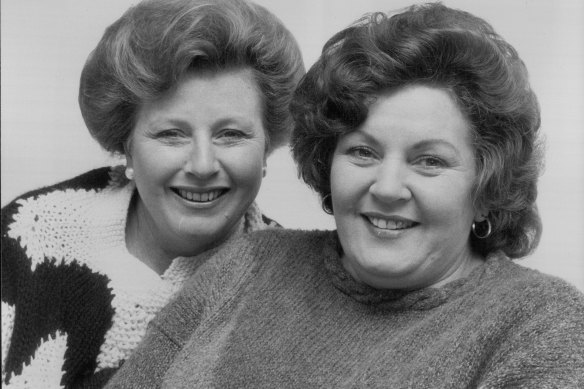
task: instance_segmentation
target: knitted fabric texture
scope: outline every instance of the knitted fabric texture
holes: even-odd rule
[[[123,176],[123,167],[97,169],[65,182],[25,194],[2,209],[2,373],[3,388],[20,388],[101,387],[138,344],[144,335],[148,323],[182,285],[216,249],[208,251],[195,258],[177,257],[162,276],[157,274],[128,252],[125,242],[126,217],[135,186]],[[241,225],[244,232],[263,229],[274,223],[263,216],[255,204],[250,207]]]
[[[153,320],[143,341],[108,384],[109,388],[351,388],[375,387],[396,388],[584,388],[584,295],[563,281],[517,265],[502,255],[493,255],[466,277],[437,288],[408,292],[378,290],[355,282],[340,264],[338,239],[335,232],[311,232],[272,230],[247,235],[233,246],[224,246],[221,253],[205,263],[183,289]]]

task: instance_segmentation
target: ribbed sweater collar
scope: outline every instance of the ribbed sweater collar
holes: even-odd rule
[[[439,306],[474,289],[476,285],[484,276],[487,268],[495,264],[500,256],[496,255],[490,256],[483,266],[478,266],[468,276],[455,280],[440,287],[433,287],[411,291],[384,289],[377,289],[355,280],[347,271],[342,264],[340,258],[342,251],[336,231],[329,235],[327,244],[325,245],[324,266],[329,273],[334,286],[343,293],[360,303],[376,307],[381,310],[403,311],[408,310],[428,310]]]

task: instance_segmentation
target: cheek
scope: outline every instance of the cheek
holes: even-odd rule
[[[333,208],[335,210],[334,214],[337,216],[341,213],[344,203],[346,203],[348,194],[346,189],[347,187],[345,184],[347,180],[347,176],[342,174],[343,170],[341,164],[333,160],[331,168],[330,179],[330,192]]]
[[[254,188],[259,188],[263,177],[264,155],[263,148],[253,148],[253,150],[247,149],[227,151],[223,159],[223,164],[225,169],[234,181],[236,181],[240,186]]]
[[[471,188],[463,181],[446,181],[430,187],[424,191],[424,201],[418,202],[424,205],[425,213],[433,222],[442,224],[446,227],[455,228],[461,228],[471,222],[474,214],[471,197]]]
[[[335,214],[339,211],[346,209],[353,208],[362,196],[367,192],[368,188],[367,182],[368,182],[366,169],[357,168],[341,161],[333,162],[331,169],[331,192]]]
[[[133,152],[133,161],[136,174],[149,177],[152,179],[171,174],[182,168],[183,165],[186,158],[181,149],[177,148],[170,149],[149,147],[144,147]]]

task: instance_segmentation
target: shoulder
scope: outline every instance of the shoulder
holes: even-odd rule
[[[123,233],[128,200],[131,195],[131,186],[117,184],[115,180],[115,168],[105,167],[87,172],[71,179],[26,193],[2,208],[1,232],[2,246],[2,270],[3,292],[7,291],[4,281],[11,286],[12,294],[16,293],[16,288],[29,280],[39,265],[57,268],[66,263],[79,262],[80,266],[88,260],[89,255],[99,242],[104,247],[114,245],[113,238]],[[128,190],[106,190],[106,188],[123,188]]]
[[[27,201],[34,200],[41,196],[54,192],[72,190],[83,190],[87,191],[92,190],[98,191],[103,189],[112,183],[116,176],[116,167],[103,167],[89,171],[67,180],[58,183],[33,190],[22,194],[2,208],[2,223],[3,227],[10,220],[6,219],[17,210],[23,201]]]
[[[286,263],[321,264],[323,256],[333,255],[338,249],[338,239],[335,231],[315,230],[298,230],[282,228],[270,228],[246,234],[221,249],[222,260],[235,261],[241,264],[255,264],[254,266],[265,264],[273,266],[280,266]]]
[[[65,190],[69,189],[76,190],[97,190],[102,189],[108,186],[117,167],[103,167],[91,170],[74,177],[61,182],[40,188],[27,192],[20,196],[14,200],[33,198],[43,194],[49,193],[58,190]]]
[[[3,237],[6,232],[7,228],[24,209],[28,209],[28,213],[34,213],[35,220],[42,215],[56,212],[59,214],[63,212],[62,208],[77,208],[77,204],[82,207],[82,203],[92,202],[95,197],[93,194],[103,192],[107,189],[121,188],[127,186],[128,181],[124,178],[119,166],[117,167],[103,167],[89,171],[70,179],[55,184],[30,191],[18,197],[2,208],[2,219],[1,221]]]
[[[320,259],[322,250],[335,235],[333,231],[305,231],[280,228],[271,228],[244,234],[237,238],[226,242],[220,246],[204,254],[203,263],[185,285],[162,310],[152,322],[155,327],[162,328],[169,337],[180,343],[186,340],[193,326],[200,321],[202,316],[233,302],[244,295],[243,291],[274,280],[274,273],[286,272],[297,263],[317,263],[309,258]]]
[[[337,258],[339,249],[337,236],[335,231],[326,231],[312,230],[312,231],[278,228],[253,232],[234,242],[234,244],[223,251],[221,260],[231,268],[238,268],[237,273],[245,273],[242,268],[250,269],[251,276],[244,282],[255,282],[261,279],[268,283],[275,279],[305,277],[322,277],[327,259],[332,258]],[[227,274],[224,269],[221,274]]]
[[[317,250],[324,245],[334,244],[336,235],[334,231],[316,230],[300,230],[281,228],[276,228],[257,231],[242,236],[237,244],[257,247],[276,248],[281,251],[302,249],[307,250]]]
[[[266,274],[266,270],[285,267],[287,263],[310,262],[316,262],[322,258],[322,252],[333,245],[335,234],[331,231],[308,231],[273,228],[244,234],[236,239],[227,242],[212,251],[205,254],[208,258],[183,290],[186,294],[205,295],[199,288],[208,288],[212,289],[221,288],[225,289],[236,288],[258,277],[260,273]],[[196,288],[194,292],[189,292],[189,288]],[[216,294],[227,295],[225,291]]]
[[[521,381],[527,387],[547,387],[546,383],[554,387],[575,387],[574,382],[584,369],[584,295],[573,286],[560,279],[517,264],[505,258],[488,259],[486,278],[493,277],[491,281],[484,284],[489,286],[488,290],[483,289],[478,291],[475,308],[481,310],[481,321],[483,325],[489,323],[489,330],[500,335],[500,341],[492,340],[489,346],[494,350],[493,358],[485,368],[485,386],[490,387],[491,382],[514,384]]]
[[[510,310],[515,310],[523,316],[533,318],[537,316],[547,316],[562,315],[557,320],[566,319],[581,320],[584,324],[584,294],[571,284],[557,277],[542,273],[536,270],[525,267],[510,260],[502,255],[490,257],[487,261],[487,267],[482,288],[488,288],[492,300],[505,305]]]
[[[561,278],[546,274],[534,269],[529,268],[507,258],[504,256],[500,255],[487,260],[493,262],[493,266],[490,267],[492,272],[499,275],[502,284],[522,295],[529,295],[533,296],[533,292],[542,297],[553,296],[572,296],[579,300],[584,298],[584,294],[572,285]]]
[[[127,199],[131,194],[131,187],[121,182],[116,177],[116,168],[105,167],[90,171],[68,180],[23,194],[2,208],[1,230],[3,243],[8,240],[18,241],[18,247],[25,248],[30,255],[37,251],[44,252],[45,239],[50,239],[56,245],[62,246],[66,237],[79,233],[79,229],[70,226],[82,226],[86,228],[92,219],[101,220],[105,212],[113,213],[116,219],[125,218],[123,211],[127,205]],[[119,190],[125,187],[129,190]],[[117,215],[122,212],[122,216]]]

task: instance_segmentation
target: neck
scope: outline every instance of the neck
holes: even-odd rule
[[[153,270],[158,274],[162,274],[167,269],[174,258],[173,254],[167,252],[158,244],[156,235],[148,225],[139,215],[138,209],[140,200],[137,195],[134,195],[128,214],[126,226],[126,245],[129,252]]]
[[[474,253],[470,252],[460,264],[458,267],[452,269],[449,273],[445,274],[443,278],[437,282],[431,285],[431,287],[439,287],[444,285],[455,280],[465,277],[471,273],[474,269],[484,263],[484,259]]]
[[[396,274],[392,275],[380,274],[376,271],[365,271],[359,272],[359,267],[353,268],[353,261],[344,254],[341,255],[341,263],[348,273],[357,281],[378,289],[386,289],[417,290],[434,287],[440,287],[448,283],[467,276],[478,266],[484,263],[484,260],[479,256],[469,251],[466,255],[461,255],[456,264],[443,269],[437,268],[418,267],[409,274]],[[432,260],[427,260],[425,265],[441,262],[437,257]]]
[[[169,236],[160,229],[148,214],[137,193],[133,197],[129,210],[126,227],[126,245],[129,252],[153,270],[158,274],[163,274],[175,258],[180,257],[192,257],[200,254],[205,251],[222,243],[223,240],[218,240],[210,243],[194,237],[187,239],[183,237]],[[243,218],[231,234],[223,239],[227,240],[231,235],[235,235],[242,227]]]

